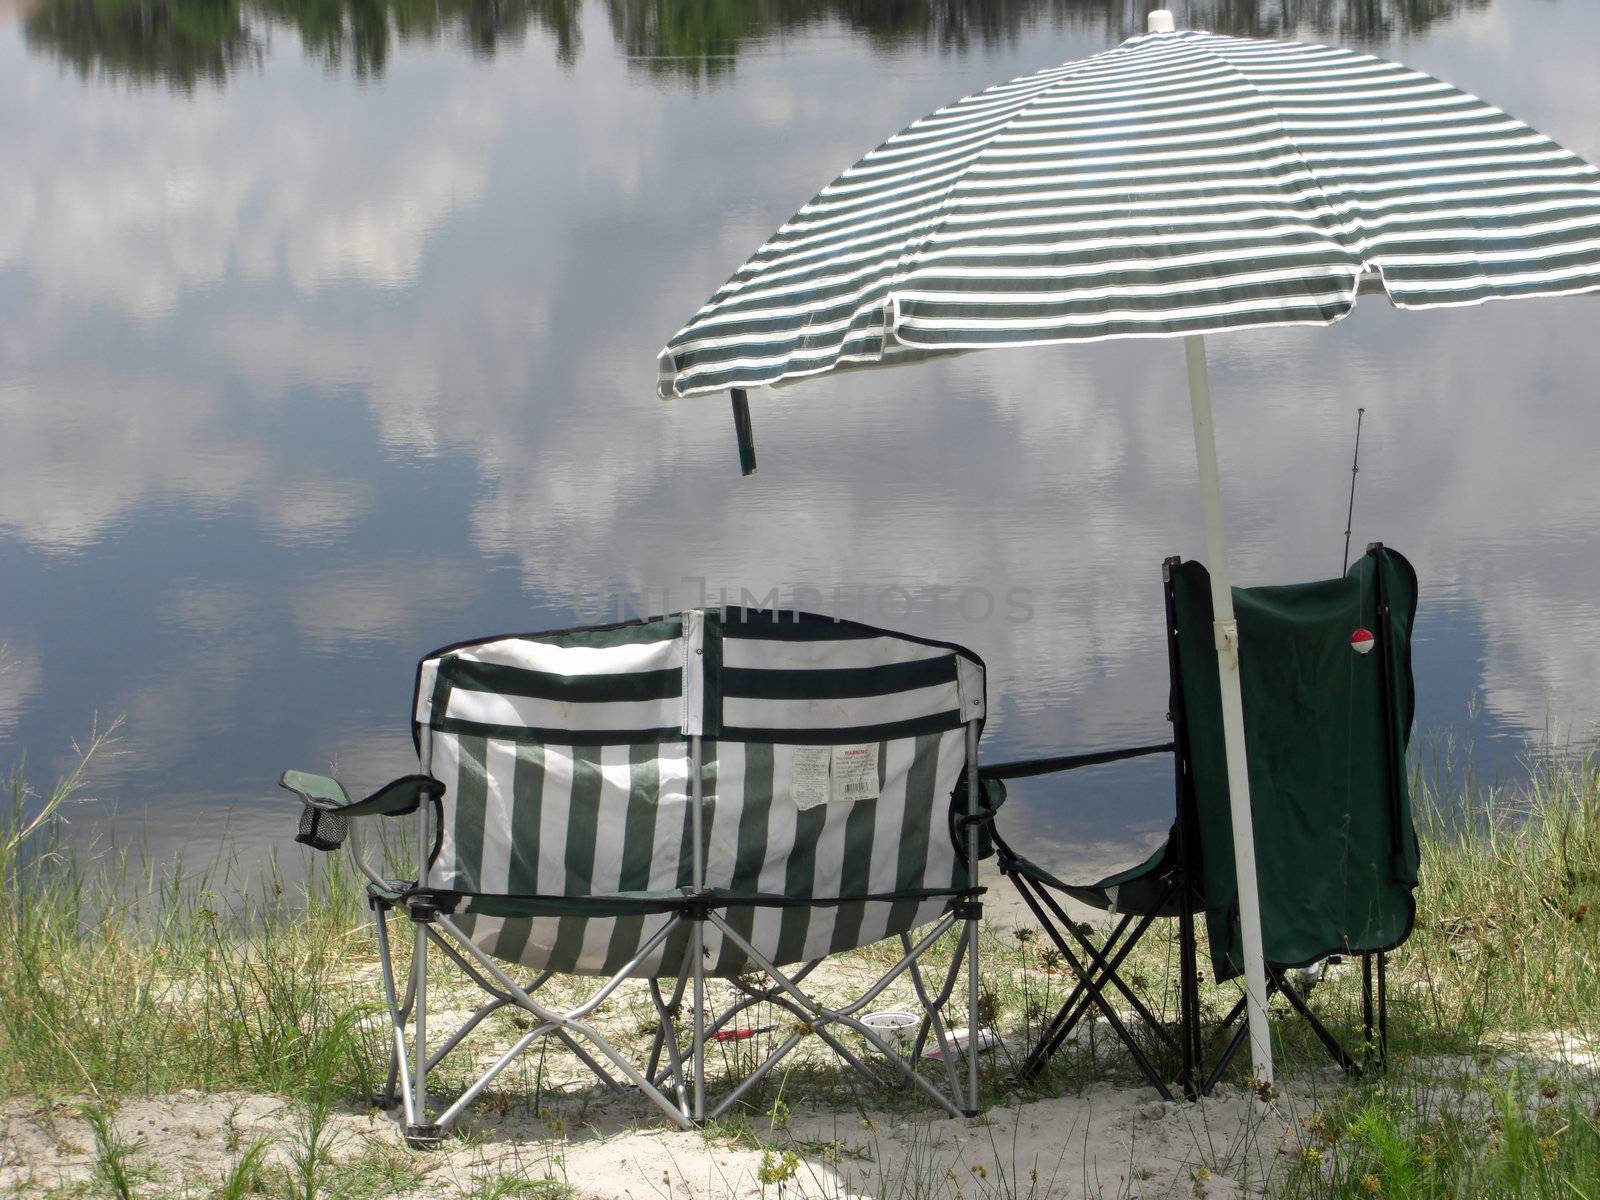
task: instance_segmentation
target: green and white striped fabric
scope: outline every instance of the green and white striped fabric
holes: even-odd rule
[[[1362,274],[1376,271],[1393,304],[1406,309],[1471,304],[1494,298],[1569,294],[1600,289],[1600,170],[1486,102],[1415,70],[1364,54],[1323,46],[1180,32],[1142,35],[1103,53],[1000,85],[942,108],[885,142],[823,190],[750,258],[661,352],[662,396],[776,384],[832,370],[990,347],[1331,323],[1351,311]]]
[[[614,974],[668,921],[692,880],[689,737],[701,734],[705,879],[732,925],[778,964],[805,961],[915,928],[936,918],[970,882],[950,835],[951,798],[966,761],[966,724],[984,718],[983,665],[968,651],[808,614],[719,613],[714,610],[613,628],[499,639],[451,648],[425,658],[419,673],[416,716],[428,772],[446,783],[443,837],[426,886],[463,895],[463,928],[481,948],[503,959],[569,973]],[[635,973],[676,976],[684,968],[691,927],[683,921]],[[708,970],[733,975],[750,965],[708,925]]]

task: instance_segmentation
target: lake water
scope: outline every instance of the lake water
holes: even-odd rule
[[[1054,0],[719,4],[630,0],[317,6],[315,19],[274,0],[151,6],[6,0],[0,11],[0,754],[45,786],[96,722],[123,721],[72,821],[78,838],[141,837],[157,855],[202,856],[230,835],[251,852],[285,844],[297,811],[274,783],[281,768],[335,769],[357,790],[414,768],[406,722],[414,661],[434,645],[500,632],[568,626],[628,603],[661,609],[748,591],[971,644],[990,664],[990,757],[1165,740],[1160,561],[1203,554],[1182,354],[1176,343],[1136,342],[984,355],[752,396],[761,472],[741,480],[726,400],[662,403],[653,396],[657,348],[764,237],[838,171],[889,133],[963,92],[1107,47],[1142,27],[1145,4]],[[1209,351],[1236,583],[1319,579],[1340,569],[1357,406],[1365,406],[1353,544],[1382,539],[1412,557],[1423,583],[1416,647],[1419,753],[1465,736],[1484,778],[1511,777],[1541,740],[1593,746],[1600,716],[1600,335],[1600,299],[1575,298],[1406,315],[1371,297],[1340,326],[1212,338]],[[1600,162],[1600,6],[1588,0],[1177,1],[1179,26],[1335,41],[1395,57],[1483,96]],[[1170,770],[1154,760],[1019,791],[1009,831],[1063,865],[1129,859],[1171,819]]]

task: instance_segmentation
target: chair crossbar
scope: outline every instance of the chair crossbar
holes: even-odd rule
[[[629,1081],[669,1116],[686,1128],[691,1126],[690,1120],[601,1034],[582,1019],[599,1007],[667,937],[680,918],[672,917],[644,945],[633,959],[607,980],[584,1003],[567,1013],[558,1013],[537,1003],[487,954],[470,941],[448,918],[441,915],[434,918],[523,1007],[537,1016],[551,1028],[532,1031],[540,1034],[563,1028],[583,1037],[603,1053]],[[440,1123],[448,1123],[459,1111],[447,1113]]]
[[[1385,970],[1386,953],[1363,953],[1363,988],[1362,1001],[1364,1034],[1363,1061],[1359,1063],[1330,1030],[1296,987],[1286,979],[1281,968],[1268,965],[1268,997],[1282,995],[1291,1008],[1304,1020],[1337,1065],[1353,1079],[1363,1078],[1366,1068],[1384,1069],[1386,1062],[1386,1030],[1374,1040],[1373,968],[1375,959],[1380,980]],[[1244,1043],[1247,1031],[1242,1026],[1232,1034],[1206,1077],[1204,1089],[1208,1093],[1225,1071]],[[1225,1034],[1239,1021],[1245,1010],[1246,1000],[1242,995],[1218,1025],[1217,1034]],[[1380,994],[1377,1010],[1381,1013],[1386,1007]]]
[[[954,993],[973,931],[965,930],[935,1000],[936,1007],[925,1008],[925,1021],[931,1020],[946,1072],[951,1075],[951,1095],[944,1094],[917,1071],[914,1064],[856,1016],[909,970],[921,1000],[928,996],[917,965],[920,958],[958,922],[954,914],[946,914],[914,943],[902,934],[902,957],[851,1003],[835,1008],[825,1004],[798,987],[798,981],[774,964],[716,912],[711,912],[707,917],[776,985],[766,994],[771,1002],[795,1016],[806,1028],[791,1033],[726,1097],[710,1111],[713,1118],[726,1111],[801,1043],[808,1032],[817,1035],[847,1064],[870,1081],[879,1082],[879,1076],[828,1028],[840,1024],[862,1038],[908,1083],[952,1116],[962,1116],[976,1109],[976,1096],[965,1094],[953,1072],[954,1045],[936,1014]],[[976,1054],[977,1046],[970,1046],[967,1053]]]
[[[682,1058],[678,1048],[675,1015],[679,1010],[687,980],[681,977],[676,980],[671,1001],[663,1000],[659,980],[653,978],[648,981],[648,990],[658,1017],[658,1023],[645,1073],[653,1085],[659,1087],[665,1082],[670,1082],[674,1089],[680,1111],[691,1111]],[[661,1076],[656,1073],[662,1052],[667,1055],[669,1064],[667,1072]]]
[[[430,1054],[420,1043],[414,1051],[407,1045],[406,1024],[423,994],[418,982],[426,968],[425,958],[415,963],[403,999],[396,988],[385,906],[374,906],[385,995],[390,1010],[393,1039],[387,1098],[393,1096],[397,1084],[408,1130],[443,1128],[451,1124],[514,1059],[540,1037],[553,1036],[569,1049],[609,1090],[616,1091],[622,1086],[604,1063],[580,1043],[588,1042],[622,1075],[682,1128],[691,1126],[686,1107],[665,1095],[614,1046],[583,1019],[607,1000],[645,957],[654,952],[671,933],[677,918],[670,920],[640,948],[638,955],[576,1007],[564,1012],[542,1005],[532,996],[552,975],[542,970],[526,987],[517,983],[499,964],[475,945],[446,915],[434,914],[427,925],[418,925],[425,933],[424,942],[439,945],[449,959],[492,997]],[[425,1111],[427,1073],[463,1042],[486,1017],[510,1005],[526,1010],[539,1020],[502,1054],[428,1127],[416,1119]],[[432,1135],[424,1134],[412,1140],[426,1140]]]
[[[1089,989],[1098,987],[1094,980],[1109,981],[1153,1032],[1163,1039],[1170,1048],[1177,1048],[1161,1022],[1117,973],[1117,969],[1155,919],[1160,906],[1142,915],[1132,933],[1126,933],[1135,914],[1123,914],[1103,947],[1097,948],[1046,889],[1040,888],[1037,895],[1050,909],[1057,922],[1047,924],[1047,931],[1062,952],[1071,959],[1071,950],[1062,942],[1058,930],[1066,928],[1095,969],[1095,974],[1079,970],[1079,986]],[[1105,957],[1117,950],[1118,943],[1125,933],[1127,938],[1114,962],[1108,963]],[[1177,889],[1170,883],[1164,895],[1169,895]]]
[[[945,981],[936,999],[930,1000],[919,964],[914,960],[910,963],[908,973],[925,1013],[909,1057],[912,1062],[920,1060],[930,1032],[941,1047],[940,1061],[945,1068],[951,1096],[960,1096],[961,1088],[955,1065],[955,1055],[946,1052],[950,1042],[942,1017],[943,1008],[953,994],[958,981],[966,949],[966,943],[964,938],[952,959]],[[909,939],[902,934],[902,947],[906,954],[910,953]]]
[[[1145,914],[1131,935],[1126,936],[1132,915],[1124,915],[1103,949],[1097,949],[1078,930],[1076,924],[1053,897],[1036,882],[1033,889],[1024,887],[1019,876],[1013,876],[1024,899],[1076,976],[1076,985],[1051,1022],[1046,1035],[1029,1055],[1017,1076],[1021,1081],[1034,1079],[1091,1008],[1098,1008],[1153,1087],[1168,1101],[1173,1098],[1170,1088],[1105,993],[1106,983],[1113,985],[1133,1006],[1140,1020],[1172,1044],[1159,1021],[1117,975],[1118,968],[1154,918],[1154,912]],[[1062,926],[1070,932],[1089,961],[1087,966],[1060,932]]]
[[[1361,1067],[1350,1055],[1321,1019],[1311,1008],[1299,989],[1285,980],[1281,970],[1269,968],[1269,973],[1277,979],[1277,991],[1306,1022],[1337,1064],[1352,1078],[1359,1078],[1363,1074]]]

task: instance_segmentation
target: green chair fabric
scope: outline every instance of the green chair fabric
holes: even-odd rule
[[[1363,955],[1364,1061],[1383,1061],[1386,1036],[1384,954],[1410,934],[1418,860],[1403,759],[1414,710],[1409,644],[1417,599],[1416,574],[1401,555],[1376,544],[1340,579],[1300,585],[1234,589],[1269,985],[1306,1021],[1337,1063],[1354,1075],[1362,1070],[1282,973],[1335,953]],[[986,766],[983,771],[1000,779],[1050,773],[1141,754],[1175,751],[1177,762],[1176,820],[1167,841],[1142,863],[1092,883],[1066,882],[1019,854],[995,831],[1000,866],[1079,978],[1016,1072],[1018,1081],[1033,1079],[1090,1013],[1104,1015],[1159,1095],[1170,1099],[1172,1078],[1146,1051],[1159,1043],[1176,1052],[1182,1090],[1191,1097],[1209,1092],[1243,1043],[1242,1002],[1214,1031],[1237,1030],[1209,1067],[1204,1063],[1194,918],[1202,912],[1207,922],[1216,979],[1240,975],[1242,961],[1209,577],[1201,564],[1170,559],[1165,565],[1173,743]],[[1155,917],[1178,919],[1180,996],[1177,1028],[1170,1031],[1120,973],[1123,961]],[[1062,896],[1109,911],[1118,919],[1098,945],[1061,905]],[[1351,639],[1359,628],[1376,635],[1363,654]]]
[[[951,833],[953,797],[967,764],[967,725],[984,717],[983,668],[976,656],[961,648],[814,614],[712,609],[619,626],[497,638],[449,647],[425,658],[419,670],[415,723],[427,770],[446,784],[440,849],[424,885],[452,905],[473,942],[500,959],[564,973],[607,975],[624,968],[683,905],[692,877],[689,735],[701,735],[705,890],[735,929],[778,966],[812,960],[933,923],[972,887],[972,874]],[[691,931],[679,922],[666,942],[634,967],[635,974],[673,977],[682,972]],[[750,969],[750,957],[714,928],[707,931],[707,972],[729,978]]]
[[[1307,584],[1234,589],[1265,956],[1275,966],[1307,965],[1330,954],[1386,951],[1403,942],[1412,930],[1418,855],[1403,761],[1414,712],[1409,640],[1417,602],[1416,573],[1399,553],[1380,547],[1357,561],[1343,578]],[[1218,979],[1234,977],[1243,966],[1209,576],[1202,564],[1184,561],[1172,575],[1181,715],[1191,768],[1200,845],[1201,877],[1213,968]],[[1357,653],[1351,639],[1358,628],[1382,634],[1371,653]]]
[[[1177,861],[1175,844],[1171,836],[1140,863],[1090,883],[1074,883],[1065,881],[1026,857],[1013,853],[1007,857],[1004,867],[1072,897],[1085,905],[1115,914],[1145,915],[1154,911],[1157,916],[1176,916],[1178,902],[1172,894],[1169,882]]]

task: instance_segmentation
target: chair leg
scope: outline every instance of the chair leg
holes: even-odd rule
[[[1137,1042],[1101,989],[1091,986],[1089,998],[1100,1010],[1136,1061],[1142,1071],[1164,1100],[1172,1100],[1173,1096],[1166,1082]],[[1063,943],[1061,947],[1069,962],[1082,978],[1089,978],[1087,969]]]
[[[686,1118],[691,1116],[691,1109],[681,1055],[677,1043],[677,1031],[673,1014],[681,1003],[685,982],[680,976],[670,1003],[663,999],[658,979],[649,980],[649,991],[658,1015],[658,1027],[645,1073],[652,1082],[658,1084],[657,1067],[660,1055],[664,1050],[669,1062],[668,1074],[672,1081],[679,1108]]]
[[[1247,1003],[1246,999],[1242,995],[1240,998],[1218,1024],[1217,1033],[1223,1033],[1228,1029],[1244,1014]]]
[[[943,1005],[929,996],[919,965],[913,960],[907,972],[919,1001],[923,1007],[925,1016],[912,1047],[910,1058],[913,1062],[919,1060],[926,1046],[927,1036],[931,1031],[940,1047],[947,1047],[951,1045],[940,1011]],[[941,1053],[942,1064],[945,1068],[952,1095],[960,1095],[961,1089],[955,1065],[955,1055]],[[948,984],[959,971],[966,948],[964,938],[950,966],[952,978],[941,992],[947,996],[951,990]],[[900,936],[903,954],[910,955],[911,947],[909,936],[903,932]],[[974,1026],[972,1016],[969,1012],[969,1037]]]
[[[1068,927],[1074,938],[1089,960],[1100,973],[1098,977],[1114,986],[1153,1034],[1171,1050],[1178,1050],[1177,1046],[1160,1021],[1114,970],[1108,969],[1101,950],[1093,945],[1075,926],[1069,923]],[[1129,947],[1138,940],[1154,920],[1154,914],[1145,914],[1129,938]]]
[[[442,1135],[442,1127],[428,1120],[428,1097],[427,1084],[429,1064],[427,1049],[427,955],[429,929],[425,923],[417,920],[414,925],[414,941],[411,990],[415,998],[414,1019],[414,1083],[413,1111],[409,1114],[404,1134],[407,1144],[415,1148],[430,1148],[438,1144]]]
[[[1165,1099],[1170,1100],[1172,1096],[1165,1082],[1103,993],[1101,984],[1078,957],[1053,924],[1045,919],[1036,901],[1025,893],[1025,897],[1046,929],[1057,949],[1069,962],[1086,994],[1085,1004],[1091,1003],[1098,1007],[1151,1083]],[[1049,906],[1060,923],[1071,928],[1070,918],[1047,893],[1039,897]],[[1113,973],[1110,978],[1126,996],[1126,988]],[[1136,934],[1123,944],[1129,947],[1138,939]],[[1068,1027],[1076,1023],[1079,1013],[1069,1020]],[[1057,1046],[1064,1034],[1058,1034]],[[1141,1012],[1147,1014],[1146,1010],[1140,1005]],[[1145,925],[1151,918],[1147,915]]]
[[[1013,1083],[1025,1083],[1035,1078],[1069,1035],[1088,1007],[1088,1002],[1083,999],[1089,987],[1088,981],[1078,978],[1073,988],[1046,1026],[1042,1028],[1039,1038],[1012,1079]],[[1019,876],[1011,875],[1012,881],[1040,924],[1052,941],[1059,945],[1060,937],[1030,889]],[[1113,939],[1119,936],[1125,927],[1126,919],[1112,934]]]
[[[967,1058],[967,1096],[963,1111],[967,1117],[976,1117],[980,1114],[978,1056],[980,1052],[983,1031],[980,1017],[981,1005],[980,1001],[979,922],[974,916],[966,919],[964,932],[968,955],[968,1035]]]
[[[1281,971],[1268,967],[1268,1000],[1275,994],[1281,994],[1299,1016],[1303,1018],[1337,1065],[1353,1078],[1361,1078],[1362,1065],[1352,1058],[1295,988],[1286,984]],[[1209,1094],[1243,1044],[1247,1033],[1247,1026],[1240,1026],[1207,1075],[1201,1089],[1202,1094]],[[1242,998],[1219,1025],[1219,1031],[1225,1031],[1235,1023],[1243,1013],[1246,1001]]]
[[[1387,983],[1386,976],[1387,953],[1380,951],[1377,955],[1378,1052],[1377,1065],[1379,1072],[1386,1072],[1388,1059]]]
[[[409,976],[403,1002],[399,998],[395,983],[387,920],[388,906],[376,903],[373,907],[375,928],[379,951],[380,974],[390,1018],[390,1063],[385,1090],[378,1098],[378,1107],[388,1110],[402,1103],[406,1125],[414,1123],[414,1108],[410,1086],[409,1056],[406,1051],[405,1029],[413,1001],[414,976]]]
[[[404,1136],[408,1144],[418,1147],[430,1147],[438,1144],[443,1127],[428,1122],[426,1106],[426,1081],[429,1062],[426,1050],[426,959],[427,929],[423,923],[414,923],[413,961],[403,1003],[396,988],[388,927],[386,905],[374,905],[374,912],[381,976],[391,1023],[391,1064],[387,1093],[379,1098],[391,1101],[397,1084],[404,1122]],[[406,1038],[407,1018],[414,1018],[415,1042],[408,1048]]]
[[[1210,1094],[1228,1066],[1248,1037],[1248,1024],[1241,1024],[1200,1085],[1200,1094],[1205,1097]],[[1242,999],[1239,1006],[1242,1013],[1244,1003]]]
[[[1182,1085],[1187,1099],[1195,1099],[1198,1095],[1202,1062],[1197,953],[1193,912],[1186,895],[1180,904],[1179,918],[1180,1024]],[[1186,884],[1181,882],[1177,887],[1186,889]]]
[[[540,1037],[555,1036],[566,1043],[569,1037],[580,1037],[612,1063],[621,1075],[682,1128],[691,1128],[691,1122],[670,1099],[584,1018],[598,1007],[658,949],[681,918],[672,918],[647,940],[634,957],[577,1008],[563,1013],[544,1006],[513,980],[499,964],[470,940],[448,917],[439,914],[433,921],[493,981],[498,991],[510,997],[517,1006],[532,1014],[540,1023],[527,1032],[468,1089],[437,1117],[437,1126],[442,1129],[452,1124],[491,1080],[527,1046]]]
[[[705,922],[702,917],[692,918],[693,930],[691,953],[693,959],[692,972],[692,1009],[691,1054],[693,1078],[692,1085],[692,1119],[697,1126],[705,1122],[705,1071],[704,1054],[706,1034],[706,1020],[704,974],[704,950]],[[699,811],[697,799],[695,811],[698,818]],[[698,779],[698,763],[695,773]]]
[[[1363,1042],[1362,1056],[1365,1062],[1372,1062],[1375,1049],[1374,976],[1373,955],[1369,952],[1362,954],[1363,989],[1362,998]]]
[[[409,974],[403,999],[397,1000],[394,995],[392,969],[387,936],[387,918],[388,906],[375,902],[373,909],[380,951],[380,966],[384,974],[386,997],[391,1013],[391,1024],[395,1030],[402,1030],[410,1015],[413,999],[413,979]],[[391,1036],[389,1040],[389,1059],[383,1089],[372,1097],[373,1106],[383,1111],[391,1111],[400,1106],[401,1071],[405,1068],[400,1051],[403,1041],[403,1032],[401,1038]]]
[[[1248,1035],[1248,1023],[1241,1023],[1201,1083],[1199,1091],[1201,1095],[1209,1095],[1233,1059],[1246,1042]],[[1244,1016],[1248,1002],[1247,997],[1242,996],[1219,1024],[1217,1032],[1224,1033]],[[1278,972],[1268,971],[1266,1000],[1270,1002],[1272,995],[1282,987],[1282,979]]]

